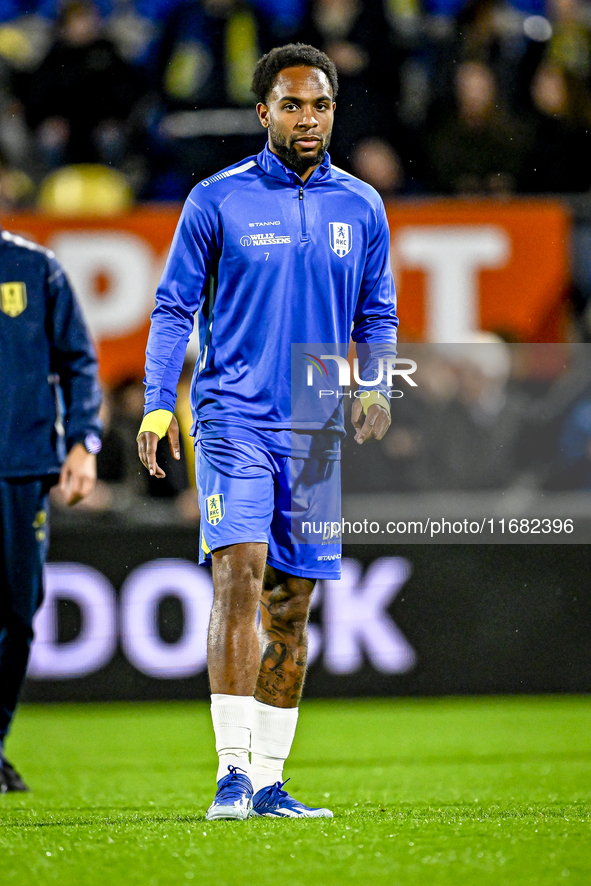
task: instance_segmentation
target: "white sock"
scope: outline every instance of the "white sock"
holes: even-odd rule
[[[290,752],[296,730],[298,715],[298,708],[279,708],[267,705],[254,700],[251,743],[251,776],[254,792],[282,780],[284,764]]]
[[[219,762],[216,782],[228,774],[228,766],[240,767],[250,778],[251,770],[249,758],[253,712],[253,696],[238,696],[222,694],[211,694],[211,712]]]

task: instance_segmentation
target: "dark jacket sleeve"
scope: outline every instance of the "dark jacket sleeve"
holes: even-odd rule
[[[61,265],[53,258],[48,258],[48,293],[48,335],[52,350],[51,357],[52,371],[58,375],[64,401],[66,445],[68,452],[75,443],[83,441],[88,434],[100,434],[102,426],[98,414],[101,401],[101,395],[98,379],[98,366],[96,353],[79,306]]]

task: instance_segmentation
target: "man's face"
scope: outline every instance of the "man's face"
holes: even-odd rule
[[[257,112],[264,127],[269,130],[269,148],[300,175],[305,181],[313,170],[322,163],[329,144],[333,124],[335,104],[332,99],[332,91],[329,80],[319,68],[299,66],[284,69],[278,75],[265,103],[257,104]]]

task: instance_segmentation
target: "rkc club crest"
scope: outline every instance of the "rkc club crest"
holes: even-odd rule
[[[11,317],[16,317],[24,311],[27,305],[26,287],[24,282],[7,282],[0,285],[0,309],[6,314]]]
[[[216,494],[206,498],[206,520],[212,525],[217,525],[223,518],[225,513],[224,504],[224,498],[223,494]]]
[[[349,253],[352,247],[352,229],[351,225],[344,223],[329,223],[330,237],[330,245],[332,249],[339,257],[343,257]]]

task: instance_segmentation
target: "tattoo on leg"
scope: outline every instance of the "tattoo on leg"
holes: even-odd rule
[[[262,665],[266,670],[273,671],[277,671],[286,660],[288,653],[286,644],[277,642],[268,645],[263,655],[262,661]]]
[[[310,593],[308,588],[298,593],[291,590],[283,583],[272,589],[265,589],[261,601],[261,623],[259,628],[261,647],[261,666],[254,696],[261,702],[281,707],[292,707],[298,704],[304,682],[307,657],[307,622]]]
[[[296,705],[299,700],[303,686],[305,670],[305,660],[300,655],[296,659],[290,654],[286,645],[279,643],[271,643],[265,651],[255,693],[255,697],[261,702],[278,706],[292,707]]]

